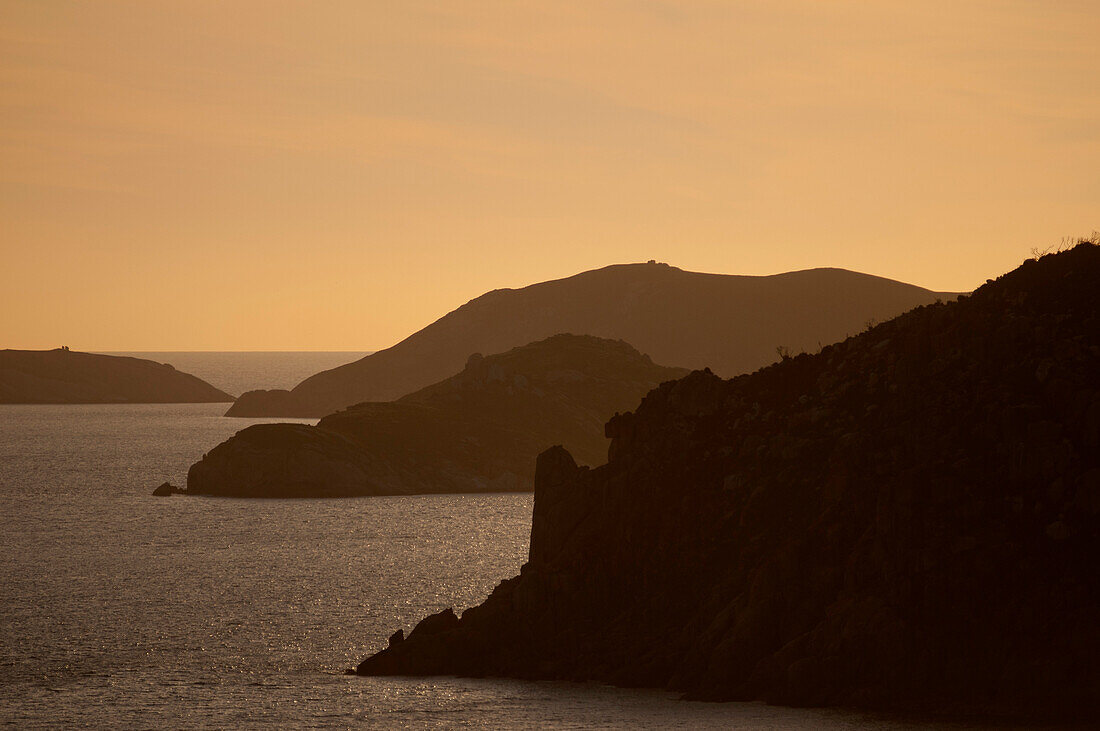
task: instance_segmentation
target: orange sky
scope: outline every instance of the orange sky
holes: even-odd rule
[[[488,289],[526,284],[618,262],[656,259],[698,271],[758,274],[835,265],[945,290],[970,289],[1063,237],[1100,229],[1100,3],[1093,0],[906,2],[831,1],[667,2],[652,0],[521,2],[288,2],[0,1],[0,347],[123,350],[375,349],[385,347]]]

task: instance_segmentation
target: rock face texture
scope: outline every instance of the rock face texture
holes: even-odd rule
[[[316,427],[285,424],[258,425],[245,429],[210,452],[189,470],[187,493],[261,497],[322,497],[348,495],[450,492],[516,491],[532,489],[535,458],[542,449],[559,442],[568,445],[582,460],[595,465],[606,460],[605,420],[617,412],[634,407],[643,395],[659,383],[685,375],[686,370],[657,365],[625,343],[586,336],[560,335],[489,357],[473,354],[460,374],[393,402],[364,403],[323,418]]]
[[[783,704],[838,705],[1031,717],[1097,717],[1100,710],[1100,415],[1100,247],[1083,244],[1070,251],[1032,261],[956,302],[922,307],[836,345],[725,382],[705,370],[658,387],[632,412],[609,421],[610,460],[596,469],[578,467],[565,449],[552,447],[538,458],[529,562],[518,577],[503,581],[483,604],[412,634],[360,663],[359,674],[461,674],[573,679],[671,688],[705,699],[760,699]]]
[[[392,347],[346,365],[311,376],[292,390],[293,400],[282,393],[252,392],[229,409],[228,416],[317,417],[362,401],[390,401],[458,372],[470,352],[497,353],[559,333],[586,334],[627,341],[660,363],[674,363],[692,368],[708,367],[724,376],[734,376],[775,361],[777,347],[812,350],[863,329],[869,320],[884,320],[920,305],[954,297],[899,282],[839,269],[816,269],[761,277],[691,273],[661,263],[612,266],[518,289],[495,290],[477,298]]]
[[[212,403],[233,401],[233,397],[192,375],[175,370],[171,365],[136,358],[103,355],[56,349],[44,351],[0,350],[0,403],[57,404],[112,403]]]

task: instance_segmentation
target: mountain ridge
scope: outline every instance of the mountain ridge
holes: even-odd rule
[[[392,346],[351,363],[312,375],[289,391],[245,392],[226,414],[232,416],[319,416],[356,402],[392,400],[455,373],[470,352],[498,352],[564,332],[625,340],[658,361],[693,368],[709,367],[730,377],[774,361],[777,345],[794,350],[811,349],[862,329],[869,319],[882,320],[921,304],[955,296],[867,274],[836,268],[817,268],[764,276],[698,273],[654,262],[613,265],[523,287],[489,290]]]

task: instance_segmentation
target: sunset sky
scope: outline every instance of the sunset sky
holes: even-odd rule
[[[614,263],[655,259],[696,271],[759,275],[820,266],[845,267],[941,290],[967,290],[1015,266],[1032,251],[1100,227],[1100,2],[1093,0],[950,2],[730,1],[378,2],[0,1],[0,347],[105,350],[368,350],[386,347],[486,290],[524,285]]]

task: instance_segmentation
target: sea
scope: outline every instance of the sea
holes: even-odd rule
[[[383,647],[389,634],[449,605],[460,611],[481,601],[500,580],[516,575],[526,559],[533,502],[530,494],[440,495],[304,500],[260,500],[150,495],[162,481],[184,485],[188,467],[208,450],[249,424],[277,420],[225,418],[226,403],[172,405],[0,405],[0,723],[17,728],[633,728],[868,729],[980,728],[831,710],[782,708],[757,703],[689,703],[668,692],[571,683],[459,678],[362,678],[344,674],[366,655]],[[289,388],[311,373],[355,360],[364,353],[126,353],[172,364],[235,395],[253,388]]]

